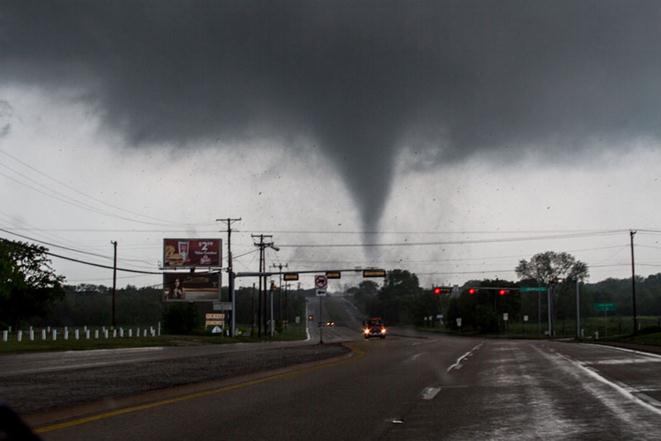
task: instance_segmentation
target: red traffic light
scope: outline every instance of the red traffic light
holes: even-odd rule
[[[473,295],[478,291],[474,288],[470,288],[469,287],[468,292],[470,295]]]
[[[433,290],[433,294],[436,295],[441,295],[442,293],[442,289],[439,287],[434,287]]]
[[[500,289],[498,293],[501,296],[503,296],[507,294],[509,292],[505,289]]]

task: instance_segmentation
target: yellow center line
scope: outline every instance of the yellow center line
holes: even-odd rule
[[[333,366],[353,360],[356,361],[364,356],[366,353],[352,344],[345,345],[352,351],[352,356],[318,363],[312,366],[295,369],[287,372],[283,372],[269,375],[256,379],[212,389],[183,395],[176,397],[138,405],[131,406],[102,413],[74,419],[67,421],[42,426],[34,429],[35,433],[45,433],[69,428],[122,415],[141,411],[181,402],[224,393],[280,379],[289,378],[320,369]]]

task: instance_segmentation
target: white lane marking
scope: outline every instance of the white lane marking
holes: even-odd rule
[[[661,359],[635,359],[633,360],[629,358],[619,359],[601,360],[585,362],[581,362],[585,365],[613,365],[632,364],[655,363],[661,363]]]
[[[625,348],[614,346],[598,344],[586,343],[581,344],[594,347],[598,347],[604,349],[612,349],[625,352],[631,353],[642,356],[661,359],[661,355],[653,353],[637,350]]]
[[[454,369],[458,370],[460,369],[462,365],[462,361],[463,361],[467,358],[473,355],[473,353],[479,349],[484,343],[485,342],[481,342],[470,350],[458,358],[456,362],[447,368],[446,372],[449,372]]]
[[[419,353],[415,354],[408,360],[413,361],[414,361],[421,356],[425,354],[423,353]]]
[[[441,389],[440,387],[433,387],[429,386],[431,387],[426,387],[421,393],[421,398],[424,400],[430,400],[434,399]]]
[[[636,403],[661,416],[661,408],[658,408],[645,400],[633,394],[628,388],[609,380],[590,368],[585,366],[580,362],[574,360],[560,353],[556,353],[557,356],[561,357],[583,371],[591,377],[602,383],[610,386],[622,395]]]

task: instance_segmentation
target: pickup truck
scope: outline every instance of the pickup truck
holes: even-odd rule
[[[363,322],[363,334],[366,339],[373,337],[378,337],[385,340],[387,331],[385,325],[380,317],[373,317]]]

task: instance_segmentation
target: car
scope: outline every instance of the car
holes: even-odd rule
[[[384,324],[382,319],[379,317],[373,317],[363,322],[363,334],[365,339],[368,339],[372,337],[378,337],[385,340],[387,334],[387,330]]]
[[[328,321],[327,323],[326,321],[326,326],[329,327],[335,327],[335,322],[333,321]]]

